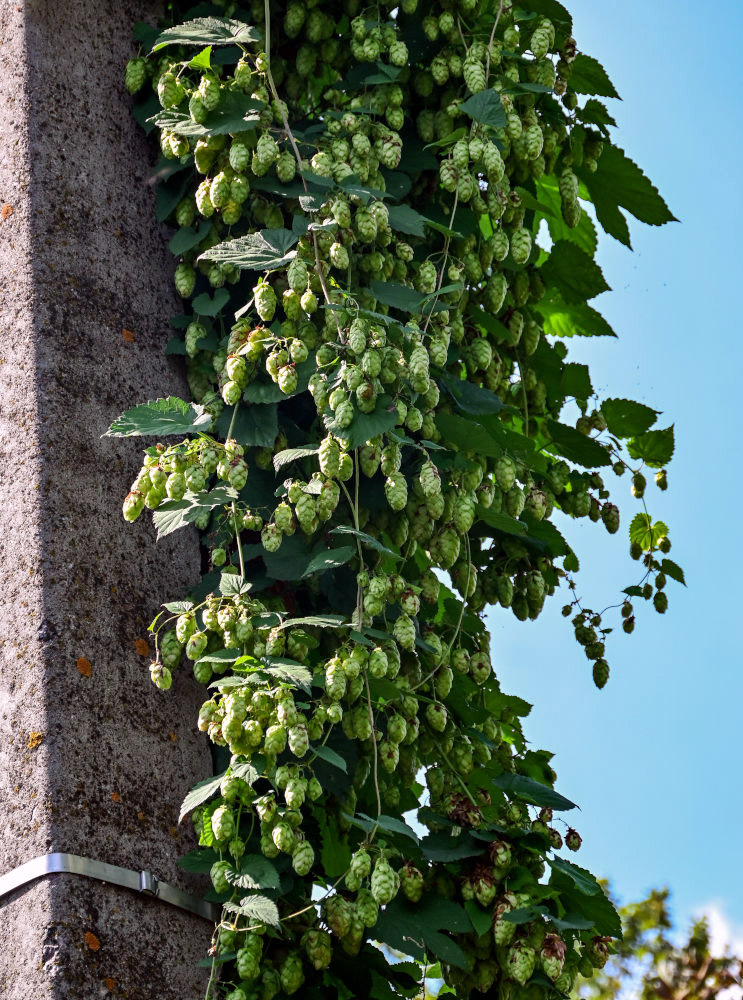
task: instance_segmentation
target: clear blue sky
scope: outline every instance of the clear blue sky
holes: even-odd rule
[[[669,587],[670,609],[664,617],[645,607],[634,635],[615,634],[610,641],[611,681],[602,693],[594,689],[589,666],[560,613],[561,601],[556,597],[537,623],[522,626],[502,610],[491,613],[496,668],[504,690],[526,697],[535,707],[525,727],[532,742],[555,752],[560,790],[583,806],[581,813],[571,813],[585,840],[577,861],[612,880],[623,901],[635,899],[654,885],[671,885],[676,918],[684,923],[695,908],[715,900],[735,924],[743,926],[743,880],[740,857],[743,823],[743,657],[738,631],[743,614],[740,558],[743,553],[743,476],[740,455],[743,354],[740,331],[741,271],[737,242],[743,229],[740,44],[743,33],[743,6],[739,0],[712,0],[702,9],[688,0],[626,0],[622,5],[569,0],[579,48],[603,62],[624,101],[614,103],[619,126],[614,139],[652,177],[681,223],[658,229],[633,224],[634,254],[605,238],[599,258],[612,291],[595,301],[620,334],[620,339],[571,341],[571,359],[590,363],[594,386],[603,394],[638,399],[664,411],[664,420],[677,426],[677,454],[669,469],[670,490],[664,495],[649,487],[649,510],[670,524],[674,558],[686,569],[688,588]],[[588,523],[569,533],[582,559],[582,593],[592,606],[604,607],[637,573],[626,552],[626,526],[635,508],[626,478],[618,482],[624,516],[622,534],[612,539]]]

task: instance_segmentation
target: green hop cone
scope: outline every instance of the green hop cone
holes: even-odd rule
[[[508,973],[516,982],[523,986],[528,982],[534,971],[536,963],[536,951],[524,942],[517,942],[509,949],[506,961]]]
[[[211,866],[210,873],[210,877],[213,885],[216,892],[221,894],[229,891],[231,887],[227,877],[227,872],[231,871],[232,867],[230,863],[226,861],[217,861]]]
[[[511,256],[515,264],[520,265],[524,265],[528,261],[532,248],[532,240],[531,233],[526,228],[521,228],[512,235],[510,243],[511,247]]]
[[[327,932],[313,928],[305,932],[301,942],[306,954],[314,968],[318,971],[329,967],[332,960],[332,939]]]
[[[387,501],[393,511],[400,511],[404,509],[407,503],[408,495],[407,483],[403,474],[399,472],[396,472],[386,478],[384,489]]]
[[[385,858],[380,858],[376,863],[371,878],[371,892],[377,904],[381,906],[390,902],[397,895],[398,885],[398,877]]]
[[[180,262],[175,269],[174,280],[175,286],[178,293],[182,298],[187,298],[191,296],[195,288],[196,274],[193,267],[189,264],[185,262]]]
[[[223,805],[218,807],[212,815],[211,820],[212,831],[216,840],[221,841],[230,841],[234,836],[236,831],[234,815],[229,805]]]
[[[145,494],[139,491],[131,491],[124,500],[123,507],[123,515],[126,521],[132,523],[140,516],[145,506]]]
[[[606,685],[609,679],[610,673],[609,665],[606,660],[602,658],[595,661],[593,668],[593,679],[595,684],[598,689],[603,689]]]
[[[402,614],[396,619],[393,629],[393,634],[398,643],[403,649],[412,650],[415,645],[415,639],[416,635],[414,622],[408,615]]]
[[[311,844],[307,840],[302,840],[297,842],[292,852],[292,866],[297,875],[303,876],[307,875],[311,870],[315,859],[314,851]]]
[[[147,76],[146,59],[139,57],[128,60],[125,69],[125,86],[128,92],[132,95],[138,92],[144,86]]]
[[[422,897],[424,885],[424,879],[422,874],[418,869],[411,865],[405,865],[400,872],[400,880],[403,893],[408,900],[415,903],[419,901]]]
[[[255,309],[262,321],[269,322],[273,319],[277,304],[276,295],[272,286],[262,279],[253,290]]]

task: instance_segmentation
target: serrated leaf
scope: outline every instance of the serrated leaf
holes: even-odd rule
[[[273,460],[275,471],[278,473],[283,466],[292,462],[317,455],[319,450],[317,447],[286,449],[274,455]]]
[[[277,928],[281,927],[278,908],[275,902],[264,896],[255,894],[244,897],[238,904],[228,902],[222,904],[225,911],[246,917],[251,921],[258,924],[264,923]]]
[[[648,430],[656,421],[659,412],[643,404],[625,399],[612,398],[604,401],[601,406],[601,411],[606,420],[609,431],[617,438],[627,438],[642,434]]]
[[[482,845],[473,841],[470,837],[465,835],[459,836],[452,836],[444,831],[426,835],[420,842],[421,849],[425,857],[434,862],[447,862],[480,856],[482,852]]]
[[[477,519],[496,530],[510,535],[523,536],[527,535],[528,531],[527,525],[507,514],[493,511],[489,508],[477,507]]]
[[[596,172],[592,173],[583,168],[576,168],[576,172],[587,188],[596,211],[597,219],[607,233],[626,245],[631,246],[627,221],[618,208],[624,208],[639,220],[650,225],[660,226],[672,221],[677,221],[656,188],[643,172],[620,148],[606,143]]]
[[[331,569],[335,569],[340,566],[344,565],[352,559],[356,553],[356,549],[351,546],[342,546],[336,549],[330,549],[319,553],[311,559],[302,576],[303,578],[310,576],[315,573],[321,573]]]
[[[327,430],[332,432],[335,436],[346,441],[349,450],[362,447],[370,440],[394,428],[398,419],[397,410],[387,396],[378,400],[377,407],[373,413],[369,414],[356,411],[349,427],[340,429],[333,420],[327,423]]]
[[[194,873],[207,873],[213,864],[219,859],[219,855],[213,849],[206,848],[192,850],[178,859],[178,865],[182,870]]]
[[[252,583],[244,577],[238,574],[234,574],[222,573],[220,581],[219,588],[221,596],[228,597],[248,593],[252,588]]]
[[[564,6],[556,0],[529,0],[528,7],[530,12],[539,13],[561,26],[566,34],[572,34],[573,26],[572,16]]]
[[[183,436],[198,431],[206,431],[212,423],[212,417],[201,405],[187,402],[177,397],[170,396],[136,406],[122,414],[110,427],[103,436],[121,437],[142,436],[154,436],[159,437],[173,435]]]
[[[262,405],[241,405],[232,428],[232,435],[242,446],[259,447],[272,447],[279,432],[278,423],[278,410],[277,403]],[[225,439],[232,420],[233,408],[224,408],[217,422],[217,429],[220,436]]]
[[[334,628],[344,627],[348,625],[346,617],[342,615],[327,614],[314,616],[287,619],[274,627],[281,629],[303,627]]]
[[[254,765],[247,761],[235,761],[233,757],[233,761],[230,768],[230,772],[232,776],[240,778],[251,785],[255,783],[260,776],[259,772]]]
[[[199,259],[206,259],[233,265],[241,269],[260,271],[271,271],[285,267],[296,255],[296,251],[290,249],[298,242],[298,236],[290,230],[280,229],[267,229],[219,244],[200,255]]]
[[[617,123],[604,104],[594,99],[589,99],[582,108],[577,108],[575,112],[577,119],[586,124],[595,124],[604,130],[607,126],[617,127]]]
[[[671,459],[675,450],[675,438],[674,425],[662,430],[652,430],[631,439],[627,444],[628,452],[632,458],[642,460],[649,466],[653,468],[663,468]]]
[[[565,811],[577,808],[576,804],[551,788],[525,775],[513,774],[505,774],[493,779],[492,783],[503,791],[509,793],[530,804],[553,809],[560,811]]]
[[[211,70],[211,58],[212,46],[208,45],[189,61],[189,68],[207,71]]]
[[[479,124],[497,129],[506,127],[506,116],[500,96],[494,89],[488,89],[475,94],[459,105],[458,112],[466,114]]]
[[[576,56],[571,66],[570,79],[570,89],[579,94],[621,99],[602,64],[592,57],[581,53]]]
[[[224,288],[216,290],[213,296],[204,292],[194,298],[192,304],[195,313],[199,315],[214,318],[222,311],[229,301],[230,296],[228,291]]]
[[[227,873],[227,880],[236,887],[249,890],[262,889],[279,889],[280,881],[279,873],[271,862],[262,855],[254,854],[244,855],[240,862],[239,872],[231,869]]]
[[[464,907],[470,919],[477,936],[481,936],[487,933],[491,930],[492,922],[492,914],[488,911],[486,911],[473,900],[468,900],[464,902]],[[482,853],[481,847],[479,852]]]
[[[540,273],[547,285],[556,289],[565,303],[572,304],[582,303],[610,289],[598,264],[583,250],[576,244],[569,240],[560,240],[555,243],[549,256],[540,269]]]
[[[586,870],[565,859],[556,857],[552,859],[547,859],[548,863],[552,868],[571,878],[578,890],[586,895],[592,896],[602,892],[601,887],[592,874]]]
[[[389,225],[393,230],[418,237],[425,237],[425,230],[426,218],[406,204],[402,204],[389,207]]]
[[[379,302],[403,312],[414,314],[422,314],[424,303],[426,297],[415,290],[399,283],[374,280],[369,285],[371,293]]]
[[[162,605],[166,610],[172,614],[176,614],[180,615],[189,611],[194,607],[193,603],[189,601],[178,601],[176,602],[170,602]]]
[[[470,452],[492,458],[499,458],[503,452],[502,448],[482,425],[466,418],[451,414],[440,412],[436,415],[436,426],[443,435],[448,444],[455,447],[465,453]]]
[[[552,443],[547,446],[550,451],[555,452],[570,461],[587,468],[593,468],[611,464],[611,457],[606,448],[594,439],[582,434],[576,429],[553,420],[547,420],[546,428],[552,439]]]
[[[359,538],[363,544],[393,559],[398,560],[403,558],[401,554],[389,548],[372,536],[362,531],[358,531],[348,525],[342,525],[334,528],[330,531],[330,535],[350,535]]]
[[[633,519],[629,528],[629,536],[631,542],[639,544],[644,551],[651,551],[655,549],[660,538],[667,536],[668,528],[664,522],[660,521],[653,523],[648,514],[640,511]]]
[[[153,513],[153,522],[157,530],[158,540],[174,531],[194,522],[204,510],[210,509],[230,503],[238,497],[237,491],[228,486],[219,486],[210,491],[202,491],[198,493],[187,491],[181,500],[164,500]]]
[[[566,396],[585,401],[593,395],[593,390],[588,365],[570,363],[564,365],[561,378],[561,394]]]
[[[239,91],[222,91],[218,106],[207,114],[203,122],[196,123],[187,112],[174,109],[160,110],[147,120],[149,125],[156,126],[162,131],[168,131],[190,139],[196,139],[212,135],[232,135],[254,129],[260,119],[260,112],[264,105]]]
[[[482,387],[465,380],[458,379],[445,372],[439,380],[439,384],[446,390],[456,403],[459,410],[474,415],[482,415],[499,412],[506,408],[506,404],[494,393]]]
[[[311,746],[310,751],[323,760],[347,774],[347,767],[346,762],[342,756],[334,750],[323,744],[315,746]]]
[[[219,790],[224,774],[218,776],[205,779],[195,785],[188,793],[182,803],[179,818],[179,824],[187,814],[198,806],[205,802],[215,794]]]
[[[237,44],[249,44],[259,41],[262,36],[258,30],[241,21],[219,17],[203,17],[191,20],[167,29],[160,33],[152,47],[152,53],[170,44],[200,46],[219,46]]]
[[[200,657],[197,663],[205,663],[210,664],[212,663],[225,664],[235,663],[241,656],[241,650],[237,648],[225,648],[207,653]],[[219,679],[213,683],[216,686],[222,683],[223,679]],[[230,679],[224,678],[224,682]]]
[[[562,337],[585,336],[603,336],[616,337],[616,333],[600,313],[586,303],[568,305],[557,294],[552,293],[540,301],[536,307],[543,317],[544,332],[549,335]]]
[[[561,198],[557,181],[554,177],[547,175],[536,182],[537,199],[537,213],[546,219],[551,239],[555,243],[561,240],[567,240],[576,244],[592,258],[596,252],[598,240],[595,226],[589,215],[584,210],[577,226],[569,227],[562,217]],[[527,207],[531,207],[526,200]],[[523,189],[519,189],[520,194]]]
[[[203,220],[197,229],[193,227],[185,227],[179,228],[169,242],[169,249],[174,256],[179,256],[187,252],[203,240],[207,235],[211,228],[211,220]]]
[[[406,823],[398,818],[382,814],[375,819],[362,812],[353,815],[343,812],[345,819],[350,823],[369,833],[375,826],[392,834],[401,834],[417,843],[419,838],[415,831]]]
[[[661,563],[661,571],[667,576],[685,586],[686,586],[684,573],[682,568],[678,564],[671,560],[667,559],[663,559]]]
[[[312,674],[308,667],[281,658],[267,657],[267,666],[262,669],[271,676],[285,683],[299,687],[309,693],[311,688],[312,680]]]

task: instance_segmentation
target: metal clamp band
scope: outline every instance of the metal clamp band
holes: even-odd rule
[[[51,874],[62,873],[81,875],[123,887],[153,897],[197,915],[213,923],[219,921],[219,907],[159,880],[148,871],[137,871],[67,853],[51,853],[31,860],[0,877],[0,899],[17,889],[33,881]]]

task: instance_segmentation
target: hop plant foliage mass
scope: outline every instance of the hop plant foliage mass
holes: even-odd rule
[[[555,790],[550,754],[529,748],[520,723],[531,706],[501,691],[482,612],[494,605],[533,620],[559,588],[599,688],[609,680],[604,615],[581,606],[574,578],[579,562],[554,523],[558,515],[592,520],[614,535],[621,525],[605,476],[629,472],[640,510],[630,528],[631,555],[643,562],[642,580],[625,591],[618,618],[630,633],[638,599],[665,611],[667,578],[683,582],[663,522],[653,522],[645,506],[646,466],[665,490],[674,429],[656,429],[657,411],[625,399],[596,400],[587,367],[567,361],[566,337],[614,334],[589,301],[608,287],[593,256],[598,238],[586,201],[607,233],[630,242],[624,210],[653,225],[673,219],[653,185],[610,139],[611,114],[598,98],[616,93],[599,62],[578,52],[569,13],[554,0],[511,6],[479,0],[288,2],[187,12],[160,34],[138,25],[138,36],[152,54],[131,59],[124,80],[160,141],[159,214],[174,224],[175,286],[185,305],[169,350],[185,355],[192,404],[170,399],[130,411],[109,433],[170,433],[184,440],[151,446],[123,507],[129,522],[150,508],[161,534],[193,522],[210,552],[211,570],[189,600],[170,603],[154,624],[153,682],[165,690],[184,655],[208,693],[197,723],[215,745],[224,772],[186,798],[202,848],[188,863],[208,872],[224,914],[214,940],[210,996],[252,1000],[294,995],[415,996],[427,976],[462,998],[479,993],[510,1000],[567,995],[577,978],[603,965],[621,925],[595,878],[556,851],[579,849],[581,836],[556,816],[574,805]],[[396,965],[377,943],[412,959]],[[359,981],[357,955],[370,973]]]

